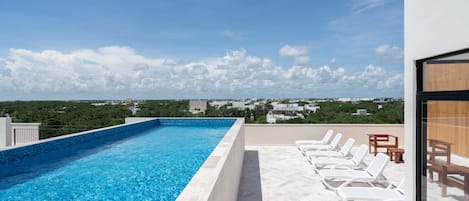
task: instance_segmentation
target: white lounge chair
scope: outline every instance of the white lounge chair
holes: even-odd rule
[[[371,186],[374,186],[372,182],[376,182],[381,180],[385,180],[384,176],[381,175],[388,162],[389,158],[386,154],[378,153],[373,159],[369,165],[365,170],[343,169],[327,169],[319,170],[318,173],[322,178],[322,181],[327,188],[332,189],[337,189],[329,184],[330,182],[339,181],[344,181],[346,182],[339,186],[345,186],[353,182],[362,182],[367,183]]]
[[[349,138],[339,151],[307,151],[305,155],[309,158],[316,157],[326,156],[327,157],[346,157],[350,154],[350,150],[351,150],[355,141],[353,138]]]
[[[304,145],[300,146],[300,150],[302,151],[303,155],[305,155],[307,151],[318,150],[333,150],[337,149],[340,139],[341,141],[342,135],[343,134],[338,133],[331,142],[330,144],[324,145]]]
[[[303,145],[321,144],[328,144],[330,140],[331,139],[334,132],[332,129],[329,129],[326,133],[322,139],[323,140],[299,140],[295,142],[298,148]]]
[[[353,169],[359,169],[364,165],[363,160],[365,157],[368,151],[368,146],[362,144],[359,149],[351,159],[332,157],[334,158],[326,157],[320,157],[314,158],[314,157],[309,159],[310,162],[313,166],[316,171],[323,168],[328,167],[335,169],[333,168],[338,168],[343,167]]]
[[[380,200],[385,201],[405,201],[405,196],[403,188],[405,180],[406,179],[402,179],[399,184],[396,188],[392,188],[392,185],[390,185],[386,188],[374,187],[342,187],[338,188],[336,192],[339,197],[344,201],[357,200],[369,200],[376,201]]]

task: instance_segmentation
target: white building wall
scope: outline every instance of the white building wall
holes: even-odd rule
[[[11,118],[9,117],[0,117],[0,148],[11,146],[12,133],[11,132]]]
[[[199,112],[205,113],[205,112],[207,108],[207,100],[190,100],[189,103],[189,111],[194,114],[201,113]]]
[[[404,58],[405,90],[405,146],[406,150],[405,159],[408,170],[412,170],[407,172],[406,193],[407,200],[414,200],[416,193],[415,185],[416,181],[415,144],[416,129],[415,120],[416,102],[415,103],[416,90],[416,69],[414,63],[417,60],[461,49],[469,48],[469,0],[463,0],[439,1],[419,0],[407,0],[404,6],[404,39],[404,50],[405,54]]]

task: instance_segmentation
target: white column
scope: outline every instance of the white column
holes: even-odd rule
[[[2,148],[7,147],[12,145],[12,133],[11,122],[11,118],[9,117],[0,117],[0,148]]]

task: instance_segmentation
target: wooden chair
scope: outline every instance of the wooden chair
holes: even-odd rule
[[[464,201],[469,201],[469,168],[467,167],[451,164],[451,143],[439,140],[433,139],[429,139],[429,149],[426,154],[429,155],[429,163],[428,167],[429,175],[429,181],[433,183],[433,172],[437,172],[441,188],[441,196],[446,198],[447,194],[447,186],[457,187],[464,191]],[[464,180],[462,181],[451,178],[449,175],[459,175],[463,176]],[[440,160],[436,157],[444,157],[445,160]]]
[[[451,156],[450,158],[451,152],[451,143],[439,140],[433,139],[429,139],[429,144],[430,150],[427,151],[427,155],[431,156],[430,157],[430,161],[432,161],[436,159],[436,157],[442,156],[446,157],[446,160],[448,164],[451,164]]]
[[[429,139],[429,145],[430,149],[427,151],[427,155],[429,155],[429,161],[428,159],[429,164],[427,166],[429,173],[429,181],[433,183],[433,172],[437,172],[440,176],[442,171],[441,165],[451,165],[451,143],[439,140],[433,139]],[[441,156],[445,157],[445,160],[437,160],[436,156],[437,157],[441,157]],[[441,177],[440,177],[440,181],[441,181]]]
[[[369,153],[374,153],[375,157],[378,152],[378,148],[387,148],[385,149],[392,148],[398,148],[398,138],[399,137],[388,134],[367,134],[369,138]],[[371,148],[373,147],[374,149]]]

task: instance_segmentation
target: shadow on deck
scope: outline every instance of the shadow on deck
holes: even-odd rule
[[[243,163],[242,172],[238,194],[238,201],[261,201],[262,199],[261,176],[259,162],[259,155],[258,151],[254,150],[246,150],[244,155],[244,159]]]

